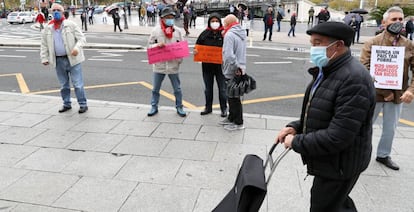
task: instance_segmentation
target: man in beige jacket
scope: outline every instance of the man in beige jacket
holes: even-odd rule
[[[371,55],[371,51],[372,46],[392,46],[405,47],[402,88],[401,90],[381,89],[376,88],[376,106],[373,120],[374,122],[382,110],[383,115],[382,134],[378,145],[376,161],[383,164],[387,167],[394,170],[399,170],[399,166],[393,161],[391,159],[390,155],[396,127],[401,113],[403,103],[411,103],[414,97],[414,80],[409,81],[409,71],[410,69],[414,76],[414,44],[409,40],[396,31],[396,29],[402,29],[399,27],[391,27],[391,25],[396,26],[400,23],[402,25],[404,18],[403,10],[400,8],[395,6],[390,8],[384,13],[382,23],[384,27],[384,31],[365,43],[361,53],[360,61],[370,70]]]
[[[47,65],[51,65],[55,68],[59,82],[61,86],[60,90],[63,101],[63,106],[59,111],[60,113],[65,112],[71,109],[70,79],[73,85],[79,106],[80,106],[79,113],[83,113],[88,110],[86,97],[85,95],[81,64],[85,59],[82,47],[86,42],[86,39],[79,26],[73,22],[65,19],[63,14],[64,8],[59,4],[54,3],[51,8],[53,16],[53,20],[46,26],[41,37],[41,42],[40,55],[42,64]]]

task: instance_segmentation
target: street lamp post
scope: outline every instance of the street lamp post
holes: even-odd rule
[[[127,16],[126,14],[127,10],[126,12],[126,7],[127,5],[126,0],[124,0],[124,5],[123,10],[124,10],[123,14],[124,20],[124,29],[128,29]]]

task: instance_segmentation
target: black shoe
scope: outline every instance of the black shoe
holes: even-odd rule
[[[200,115],[206,115],[212,113],[212,109],[203,109],[205,110],[201,112]]]
[[[80,113],[85,113],[88,109],[88,107],[87,106],[83,106],[82,108],[81,106],[78,112],[78,113],[82,114]]]
[[[226,111],[222,111],[221,113],[221,117],[227,117],[227,112]]]
[[[148,112],[147,116],[153,116],[158,113],[158,109],[156,108],[150,108],[152,109]]]
[[[381,163],[387,167],[394,170],[399,170],[399,166],[394,162],[390,159],[392,158],[388,156],[384,158],[378,157],[376,158],[376,162],[377,160],[380,164]]]
[[[270,42],[273,40],[269,39]]]
[[[64,106],[57,112],[62,113],[72,109],[71,107]]]

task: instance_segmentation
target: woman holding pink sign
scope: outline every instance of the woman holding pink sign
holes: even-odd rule
[[[160,90],[162,82],[167,74],[172,84],[174,92],[177,114],[182,117],[186,117],[186,113],[183,109],[182,100],[182,93],[180,85],[179,73],[178,73],[180,65],[182,62],[182,58],[165,61],[153,63],[153,85],[151,103],[151,109],[147,115],[152,116],[158,113],[158,106],[160,95]],[[166,45],[178,42],[184,41],[182,30],[174,25],[175,13],[173,9],[169,7],[165,7],[161,12],[160,18],[160,24],[154,27],[149,38],[149,48],[161,48],[167,49]]]

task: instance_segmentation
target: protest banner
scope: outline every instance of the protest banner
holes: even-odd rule
[[[402,84],[404,63],[405,47],[391,46],[372,46],[371,51],[370,73],[374,80],[374,84],[376,88],[384,89],[401,90],[402,88]]]
[[[171,60],[183,58],[189,56],[189,52],[188,43],[187,41],[181,41],[179,42],[175,42],[166,44],[164,47],[158,47],[148,48],[147,51],[148,60],[149,64],[153,64],[155,63],[169,61]]]
[[[204,62],[207,63],[222,64],[222,47],[213,46],[209,46],[196,44],[194,48],[197,50],[197,54],[194,55],[194,61]]]

